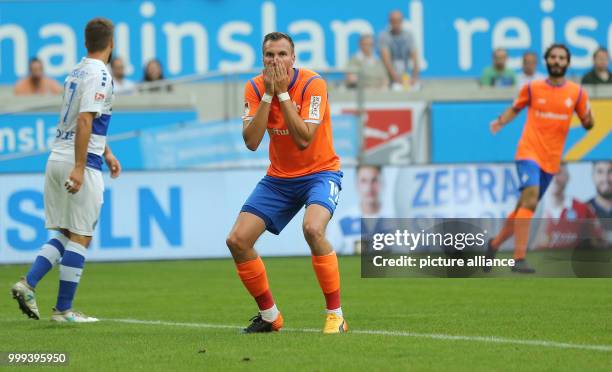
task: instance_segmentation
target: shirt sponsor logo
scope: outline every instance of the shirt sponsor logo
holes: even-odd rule
[[[320,120],[320,112],[321,96],[312,96],[311,98],[309,110],[309,118],[312,119],[316,120]]]
[[[565,114],[560,114],[552,112],[548,112],[537,110],[535,112],[535,116],[539,118],[545,119],[558,120],[568,120],[570,119],[569,115]]]
[[[95,93],[94,101],[95,100],[97,102],[104,100],[105,96],[103,93],[99,92]]]
[[[269,135],[282,135],[284,136],[289,135],[289,131],[290,130],[286,129],[268,128],[268,131]]]

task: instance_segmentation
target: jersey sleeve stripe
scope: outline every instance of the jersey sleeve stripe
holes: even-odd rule
[[[261,100],[261,95],[258,88],[253,79],[250,79],[249,81],[255,92],[258,97],[259,100]]]
[[[301,94],[301,98],[302,100],[304,99],[304,95],[309,85],[313,80],[321,78],[322,77],[318,75],[314,75],[316,76],[313,76],[307,80],[306,84],[305,84]]]
[[[584,88],[580,87],[578,97],[576,101],[575,107],[578,107],[579,104],[583,94],[583,89]]]

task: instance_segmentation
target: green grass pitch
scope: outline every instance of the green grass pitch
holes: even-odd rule
[[[608,279],[551,279],[523,278],[469,279],[360,279],[360,260],[354,256],[340,258],[343,309],[351,332],[341,335],[323,335],[319,333],[324,321],[324,302],[308,258],[264,258],[273,294],[284,316],[286,330],[274,334],[242,335],[238,332],[256,312],[255,304],[241,284],[231,260],[215,260],[121,263],[87,263],[74,308],[104,320],[95,324],[64,325],[50,323],[49,318],[57,294],[57,268],[38,285],[37,294],[42,320],[29,320],[20,312],[9,294],[11,284],[28,270],[26,265],[0,266],[0,282],[5,293],[0,298],[0,351],[21,351],[68,352],[70,360],[65,370],[296,370],[319,371],[357,370],[416,370],[489,371],[493,370],[550,371],[612,371],[612,281]]]

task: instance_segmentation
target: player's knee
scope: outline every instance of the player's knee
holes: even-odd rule
[[[234,231],[232,231],[226,239],[226,244],[230,250],[235,252],[239,251],[247,249],[246,248],[246,240],[238,233]]]
[[[303,232],[305,237],[307,241],[318,241],[324,238],[325,231],[323,226],[319,224],[315,223],[311,223],[305,222],[303,226]]]

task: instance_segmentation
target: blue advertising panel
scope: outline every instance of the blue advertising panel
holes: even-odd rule
[[[118,113],[113,116],[111,127],[113,134],[109,136],[109,144],[125,170],[165,170],[194,168],[245,167],[256,165],[264,166],[268,164],[268,153],[269,137],[265,134],[257,152],[246,149],[242,135],[242,123],[240,119],[224,121],[206,122],[195,121],[195,112],[173,113],[151,113],[135,114]],[[359,147],[358,137],[359,133],[357,116],[352,115],[333,115],[332,120],[333,124],[334,148],[344,163],[353,164],[357,161]],[[15,172],[44,172],[50,142],[37,151],[0,153],[0,173]],[[38,116],[40,128],[29,131],[47,131],[50,136],[55,134],[54,127],[46,127]],[[55,137],[48,137],[46,141],[51,141]],[[165,120],[174,120],[170,122],[161,123]],[[38,136],[31,141],[39,141]]]
[[[113,180],[105,178],[104,202],[91,246],[88,250],[88,261],[107,261],[230,257],[225,240],[242,205],[258,182],[265,174],[265,167],[255,169],[226,171],[138,172],[127,172]],[[0,175],[0,264],[32,261],[40,248],[54,233],[45,230],[43,192],[44,176],[40,174]],[[278,237],[266,232],[257,242],[258,252],[265,256],[309,255],[310,251],[303,237],[302,226],[303,212],[300,212]],[[344,202],[339,205],[337,211],[343,213],[346,207],[354,203],[354,190],[350,188]],[[343,183],[354,185],[354,169],[344,169]]]
[[[58,114],[53,112],[42,112],[38,113],[0,114],[0,172],[34,172],[44,170],[48,151],[56,135],[56,130]],[[111,140],[118,135],[126,135],[132,131],[132,138],[137,137],[139,131],[168,124],[192,121],[197,118],[197,112],[190,110],[178,110],[174,111],[115,111],[112,117],[108,135]],[[121,140],[114,151],[133,153],[133,149],[122,147],[126,145],[130,146],[129,142]],[[141,163],[127,158],[125,166],[131,168],[131,164],[137,165]]]
[[[478,0],[453,1],[441,0],[392,0],[373,4],[367,1],[340,0],[336,1],[313,0],[299,6],[287,1],[231,1],[163,0],[147,1],[125,0],[94,1],[60,0],[41,1],[26,0],[0,2],[0,83],[10,83],[27,74],[27,61],[32,56],[38,56],[46,66],[46,73],[60,80],[85,55],[83,31],[89,15],[109,17],[116,25],[116,54],[125,59],[128,78],[140,81],[143,75],[142,66],[153,57],[160,60],[168,78],[210,71],[231,71],[258,68],[261,64],[261,43],[263,35],[276,30],[290,33],[294,38],[298,65],[319,69],[330,67],[343,68],[356,49],[360,33],[377,33],[386,28],[389,11],[399,8],[404,14],[406,23],[413,31],[419,52],[424,77],[458,76],[475,78],[491,61],[491,51],[495,46],[509,49],[509,68],[519,69],[521,53],[532,49],[539,54],[554,41],[567,43],[573,53],[571,74],[583,74],[592,64],[592,54],[598,45],[609,46],[612,42],[610,33],[612,2],[597,0],[586,0],[579,2],[568,0],[513,1],[497,2]]]

